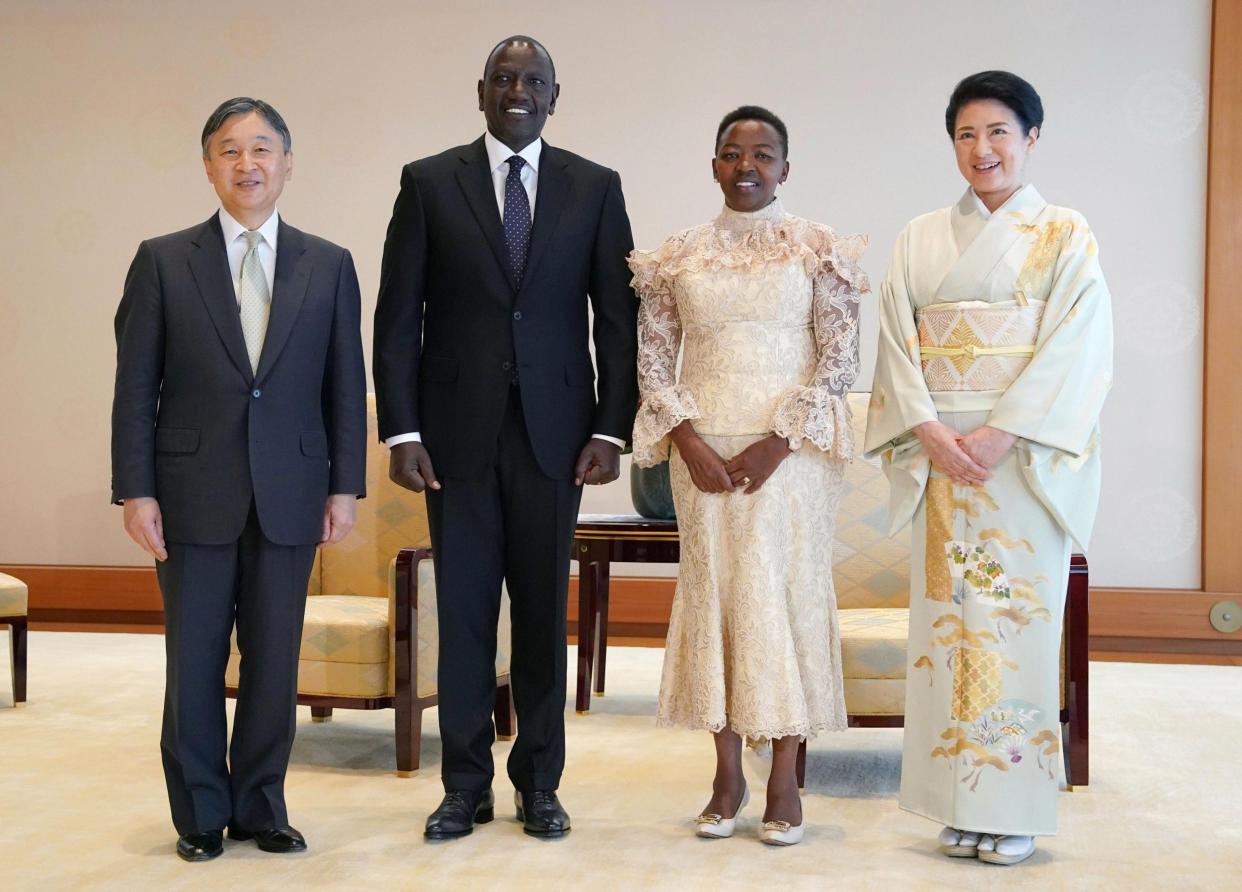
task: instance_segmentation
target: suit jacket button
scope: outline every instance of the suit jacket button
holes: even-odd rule
[[[506,371],[510,370],[513,364],[509,361],[502,362],[502,369]]]
[[[262,393],[261,389],[255,389],[252,393],[252,397],[256,399],[261,397]]]
[[[521,311],[515,311],[513,314],[513,318],[515,321],[519,321],[523,318]]]

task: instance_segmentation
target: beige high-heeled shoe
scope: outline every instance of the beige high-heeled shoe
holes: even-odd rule
[[[731,837],[735,832],[737,816],[748,803],[750,798],[748,783],[744,788],[741,800],[732,817],[726,818],[718,814],[710,813],[703,813],[696,817],[696,835],[704,838],[721,839]]]
[[[797,826],[782,820],[763,822],[759,829],[759,838],[764,844],[778,846],[794,846],[803,840],[805,829],[805,817],[803,812],[801,822]],[[799,799],[800,813],[802,813],[801,803]]]

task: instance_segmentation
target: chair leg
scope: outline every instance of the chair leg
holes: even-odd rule
[[[594,690],[596,696],[604,696],[605,690],[606,656],[607,647],[610,564],[601,562],[596,591],[597,612],[595,634],[595,683]]]
[[[396,748],[397,774],[401,777],[411,777],[417,774],[420,766],[421,748],[421,731],[423,707],[410,698],[399,698],[395,709],[396,719]]]
[[[575,707],[577,714],[589,713],[592,677],[595,655],[595,633],[597,613],[597,585],[599,577],[599,563],[589,554],[579,554],[579,603],[577,631],[578,643],[578,662]]]
[[[10,632],[10,643],[14,701],[15,706],[24,703],[27,698],[27,618],[9,620]]]
[[[323,723],[330,722],[333,714],[333,708],[329,706],[311,706],[312,721],[316,723]]]
[[[1068,720],[1065,730],[1066,783],[1073,789],[1084,788],[1089,784],[1089,682],[1090,590],[1086,557],[1077,554],[1072,556],[1066,604],[1067,694],[1066,703]]]
[[[513,702],[511,682],[506,680],[496,687],[494,719],[496,728],[496,736],[498,740],[512,740],[516,734],[516,716]]]
[[[1063,733],[1064,765],[1067,787],[1073,790],[1085,788],[1089,783],[1089,736],[1086,732],[1086,708],[1084,690],[1075,685],[1071,689],[1071,695],[1068,705],[1069,720],[1063,724]]]
[[[797,783],[800,790],[805,790],[806,761],[807,749],[807,742],[804,738],[799,745],[796,761],[796,769]]]

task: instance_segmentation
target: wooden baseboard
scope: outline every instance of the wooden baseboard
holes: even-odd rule
[[[1208,620],[1209,610],[1220,600],[1242,601],[1242,594],[1166,589],[1093,588],[1091,599],[1091,655],[1093,659],[1242,664],[1242,631],[1229,635],[1215,631]],[[156,632],[162,631],[162,602],[152,567],[59,566],[55,565],[0,565],[0,571],[20,578],[30,587],[29,614],[32,629],[93,630]],[[666,577],[613,577],[610,588],[610,641],[647,643],[663,641],[667,628],[676,580]],[[571,577],[568,612],[571,635],[577,628],[578,579]]]

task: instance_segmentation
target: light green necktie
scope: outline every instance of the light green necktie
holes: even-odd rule
[[[266,277],[257,251],[263,239],[259,231],[245,231],[243,234],[247,242],[247,251],[242,262],[238,294],[241,324],[253,375],[257,370],[270,314],[270,295]]]

